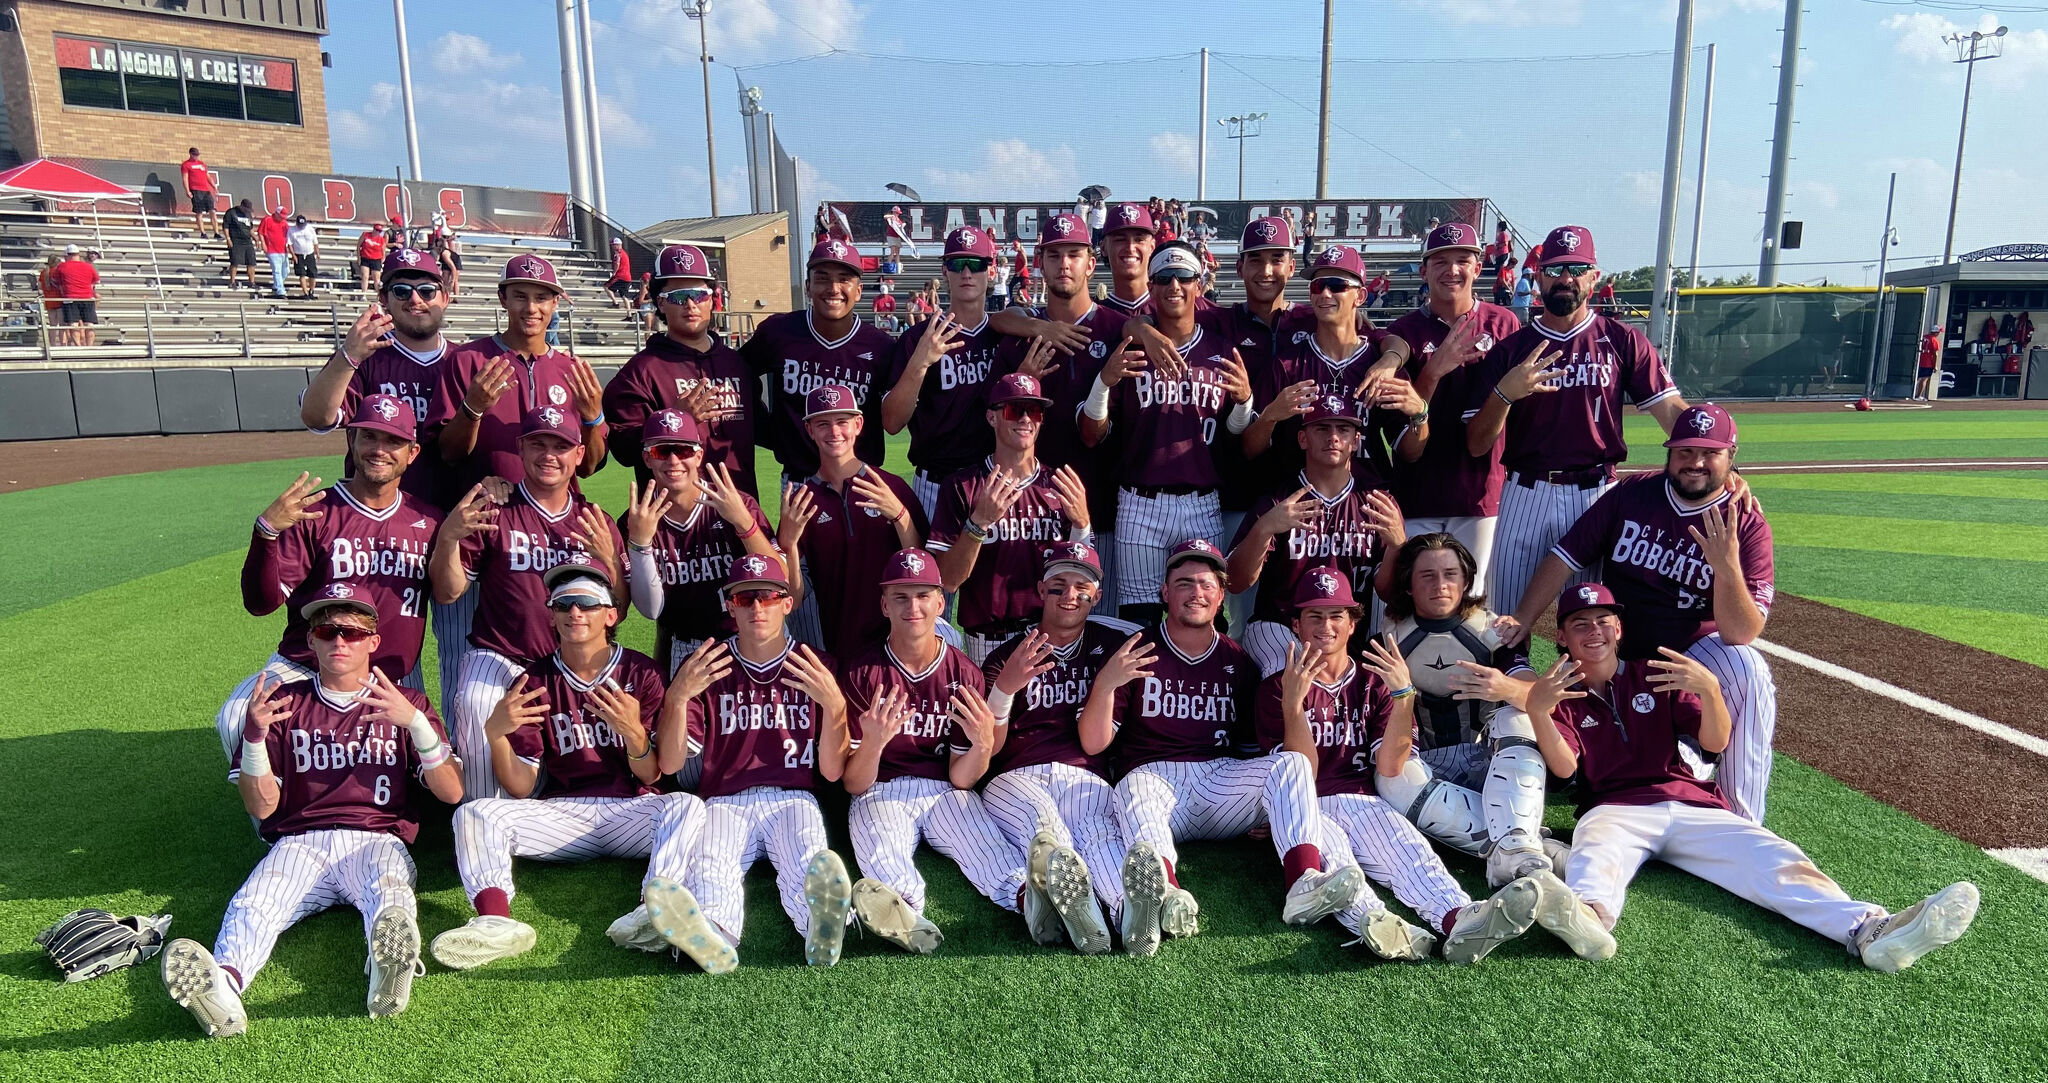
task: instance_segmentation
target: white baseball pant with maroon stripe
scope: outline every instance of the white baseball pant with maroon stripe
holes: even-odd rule
[[[1373,794],[1323,795],[1318,801],[1322,822],[1325,868],[1359,865],[1371,881],[1389,887],[1400,901],[1426,921],[1432,933],[1441,930],[1445,915],[1472,902],[1423,834],[1392,805]],[[1361,931],[1363,920],[1382,905],[1369,890],[1359,904],[1337,916],[1354,933]]]
[[[737,946],[744,926],[743,874],[763,855],[773,864],[781,904],[800,937],[808,933],[810,914],[804,891],[805,870],[812,858],[829,847],[820,807],[810,792],[762,786],[705,801],[705,821],[685,885],[720,931]]]
[[[504,797],[492,765],[485,725],[493,711],[525,670],[525,665],[492,651],[472,647],[464,656],[456,694],[452,736],[461,761],[465,801]]]
[[[337,829],[312,831],[278,839],[229,902],[212,954],[218,963],[235,971],[245,989],[266,963],[281,932],[305,918],[344,901],[361,911],[367,941],[379,913],[394,906],[416,917],[413,863],[402,840],[387,833]]]
[[[486,798],[464,803],[455,813],[454,828],[457,866],[466,893],[472,900],[485,888],[498,888],[510,899],[514,895],[513,858],[524,857],[571,864],[601,857],[649,857],[647,875],[683,882],[705,818],[704,805],[694,795],[673,793],[622,797],[569,797],[549,799]]]
[[[1405,520],[1406,535],[1411,538],[1430,533],[1449,533],[1462,544],[1474,558],[1476,565],[1475,583],[1485,585],[1495,543],[1497,519],[1491,516],[1452,516],[1409,518]],[[1496,610],[1500,612],[1513,612],[1510,610]]]
[[[1235,839],[1261,823],[1270,823],[1272,843],[1283,858],[1297,844],[1320,845],[1322,840],[1312,770],[1301,754],[1283,751],[1249,759],[1218,759],[1203,761],[1158,761],[1138,766],[1116,784],[1124,842],[1149,842],[1166,861],[1177,866],[1176,840]]]
[[[1121,868],[1127,851],[1119,821],[1120,800],[1111,785],[1098,774],[1063,762],[1019,768],[1004,773],[987,782],[982,798],[988,812],[1018,851],[1028,853],[1031,839],[1041,827],[1050,831],[1057,844],[1074,849],[1087,867],[1094,892],[1108,910],[1112,924],[1120,919],[1123,897]]]
[[[1004,835],[975,791],[958,789],[950,781],[904,776],[879,783],[853,800],[849,809],[849,831],[861,873],[891,887],[919,914],[924,910],[926,885],[912,858],[920,838],[954,861],[978,891],[1002,908],[1016,912],[1025,873],[1025,856]]]
[[[1582,900],[1599,908],[1611,925],[1622,913],[1628,884],[1645,860],[1660,860],[1846,945],[1863,921],[1886,914],[1884,908],[1851,899],[1836,882],[1819,870],[1799,847],[1735,813],[1723,809],[1667,802],[1641,806],[1600,804],[1580,817],[1574,830],[1566,882]]]
[[[1519,605],[1527,585],[1545,557],[1583,513],[1615,483],[1609,481],[1583,489],[1573,485],[1534,480],[1531,487],[1516,482],[1517,473],[1509,473],[1503,487],[1490,560],[1485,580],[1488,608],[1497,613],[1512,614]],[[1588,577],[1578,573],[1569,582],[1580,583]]]
[[[1777,705],[1774,678],[1763,654],[1750,645],[1729,645],[1715,632],[1695,641],[1684,653],[1706,667],[1718,680],[1732,720],[1731,741],[1719,758],[1716,779],[1725,799],[1737,814],[1754,823],[1763,823],[1772,758]]]
[[[1117,598],[1120,605],[1161,604],[1160,592],[1165,580],[1165,561],[1170,549],[1182,542],[1198,536],[1220,546],[1229,539],[1223,539],[1219,495],[1213,490],[1184,494],[1163,494],[1150,498],[1125,487],[1119,491],[1114,540],[1117,550]]]

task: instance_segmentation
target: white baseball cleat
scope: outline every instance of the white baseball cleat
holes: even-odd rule
[[[1028,930],[1034,942],[1043,946],[1055,946],[1061,943],[1065,934],[1059,913],[1047,889],[1049,879],[1048,864],[1050,853],[1057,844],[1049,830],[1040,829],[1031,839],[1027,854],[1027,869],[1021,906]]]
[[[1161,902],[1160,926],[1165,934],[1180,939],[1192,937],[1199,933],[1199,906],[1190,892],[1177,886],[1169,886]]]
[[[421,939],[413,914],[401,908],[387,906],[373,921],[366,967],[369,975],[368,1014],[373,1018],[397,1015],[407,1007],[414,977],[424,974],[424,963],[421,957]]]
[[[1508,884],[1490,898],[1462,908],[1442,947],[1444,959],[1455,964],[1477,964],[1497,947],[1524,934],[1535,922],[1541,892],[1533,878],[1524,878]]]
[[[1981,901],[1980,892],[1972,882],[1958,882],[1895,914],[1866,921],[1854,938],[1854,946],[1860,959],[1870,968],[1888,973],[1894,973],[1912,966],[1920,957],[1961,937],[1973,922]]]
[[[1434,953],[1438,940],[1433,934],[1400,918],[1389,910],[1383,907],[1369,912],[1357,939],[1346,945],[1362,944],[1381,958],[1400,961],[1424,961]]]
[[[936,925],[921,915],[893,888],[873,878],[862,878],[853,885],[852,906],[862,925],[869,931],[915,954],[930,954],[943,942],[943,935]]]
[[[1366,887],[1366,879],[1362,869],[1354,865],[1329,869],[1304,871],[1287,891],[1283,908],[1283,920],[1290,925],[1307,925],[1355,906]]]
[[[1496,889],[1522,877],[1541,871],[1553,871],[1553,861],[1546,852],[1545,843],[1519,828],[1507,833],[1493,843],[1486,856],[1485,869],[1489,887]]]
[[[1161,937],[1161,912],[1168,885],[1165,863],[1150,843],[1138,842],[1128,850],[1122,871],[1125,896],[1121,931],[1125,949],[1131,955],[1150,956],[1157,952]]]
[[[656,953],[668,950],[671,946],[655,927],[653,919],[646,904],[642,904],[612,922],[606,930],[606,936],[620,948]]]
[[[673,948],[690,958],[709,974],[729,973],[738,967],[737,950],[706,916],[692,894],[683,885],[661,877],[651,877],[643,888],[644,905],[640,909],[646,913],[660,944]]]
[[[806,933],[805,950],[806,963],[813,966],[833,966],[839,961],[852,899],[851,884],[843,860],[834,852],[825,849],[813,857],[806,866],[804,893],[809,910],[809,927]]]
[[[1572,852],[1570,845],[1546,833],[1542,837],[1541,841],[1545,854],[1550,859],[1552,873],[1561,880],[1566,879],[1568,863]]]
[[[430,952],[440,964],[456,970],[469,970],[500,959],[515,957],[533,948],[536,942],[536,932],[526,924],[508,916],[480,915],[462,925],[439,934],[431,943]]]
[[[1535,919],[1543,928],[1562,941],[1580,958],[1595,961],[1611,959],[1618,949],[1615,938],[1588,904],[1579,899],[1571,889],[1548,870],[1548,866],[1531,877],[1540,890]]]
[[[1109,951],[1112,945],[1110,935],[1095,897],[1090,874],[1082,859],[1072,847],[1056,846],[1048,853],[1046,864],[1047,894],[1067,936],[1082,954],[1099,954]]]
[[[210,951],[196,941],[180,938],[169,942],[162,951],[161,974],[166,990],[173,1001],[190,1012],[209,1037],[228,1037],[243,1034],[247,1028],[247,1017],[232,978],[216,961]]]

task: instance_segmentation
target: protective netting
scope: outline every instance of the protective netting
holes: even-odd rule
[[[1873,289],[1792,289],[1745,291],[1683,291],[1674,323],[1676,339],[1668,360],[1675,380],[1688,399],[1712,399],[1863,396],[1871,361],[1870,345],[1876,326],[1877,292]],[[1891,340],[1888,356],[1875,381],[1879,392],[1911,379],[1916,360],[1914,333],[1920,326],[1924,295],[1917,291],[1894,291],[1887,329]]]

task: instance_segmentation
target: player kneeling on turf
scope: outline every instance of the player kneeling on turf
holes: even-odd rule
[[[1969,882],[1954,883],[1898,914],[1850,898],[1795,845],[1732,811],[1705,761],[1728,748],[1733,721],[1716,678],[1703,664],[1667,647],[1647,663],[1620,660],[1622,609],[1605,585],[1593,583],[1567,588],[1556,602],[1563,659],[1529,689],[1528,708],[1545,762],[1556,777],[1578,776],[1583,797],[1566,879],[1610,929],[1621,915],[1628,883],[1645,860],[1659,859],[1842,943],[1868,967],[1893,973],[1964,934],[1976,914],[1980,892]]]
[[[266,675],[256,685],[244,722],[238,770],[231,772],[248,811],[272,847],[228,905],[213,952],[189,939],[175,939],[162,951],[162,977],[171,998],[190,1012],[211,1037],[240,1035],[248,1026],[240,995],[266,962],[278,935],[300,918],[345,900],[362,912],[369,946],[369,1015],[394,1015],[405,1009],[420,957],[412,862],[406,848],[418,828],[417,776],[437,799],[451,804],[461,800],[461,775],[438,721],[421,692],[400,688],[370,665],[380,645],[377,610],[346,583],[333,583],[302,608],[318,672],[313,679],[282,685]]]
[[[702,802],[692,794],[656,792],[660,778],[655,753],[655,721],[662,708],[665,688],[659,665],[612,642],[620,612],[605,569],[581,554],[547,571],[542,578],[558,648],[526,670],[488,716],[483,728],[496,780],[510,797],[470,800],[454,816],[458,872],[478,917],[433,939],[432,954],[445,965],[462,971],[523,953],[535,945],[534,929],[510,916],[515,856],[576,863],[603,856],[649,858],[645,889],[656,877],[681,878],[705,817]],[[672,943],[714,973],[735,966],[729,946],[713,938],[678,935],[666,940],[642,906],[615,922],[608,933],[620,945],[658,951]]]
[[[977,890],[1006,910],[1022,909],[1025,856],[1005,837],[975,791],[1005,735],[982,695],[983,674],[964,652],[939,638],[935,627],[945,606],[937,560],[926,550],[915,548],[896,552],[883,575],[881,605],[891,625],[887,639],[847,665],[842,676],[853,726],[843,783],[850,794],[849,829],[864,878],[854,885],[853,906],[865,928],[908,950],[928,954],[942,942],[940,930],[924,916],[925,884],[912,859],[920,838],[956,862]]]

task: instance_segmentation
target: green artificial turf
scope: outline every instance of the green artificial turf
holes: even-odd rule
[[[1745,462],[1877,462],[1945,458],[2048,459],[2048,412],[2036,410],[1956,410],[1765,413],[1747,412],[1738,404],[1733,405],[1741,441],[1740,459]],[[1653,465],[1663,460],[1662,435],[1654,418],[1631,409],[1624,420],[1631,465]]]

